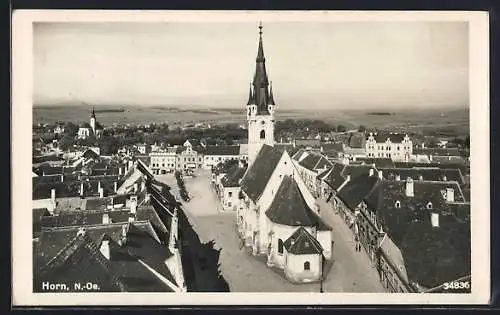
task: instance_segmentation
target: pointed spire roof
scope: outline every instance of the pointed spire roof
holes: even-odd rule
[[[95,118],[95,107],[92,107],[92,111],[90,116],[91,118]]]
[[[247,105],[251,105],[255,104],[255,100],[254,93],[252,89],[252,83],[250,83],[249,92],[249,96],[248,100]]]
[[[267,106],[269,103],[269,82],[266,69],[265,62],[265,58],[263,46],[262,35],[262,23],[260,23],[259,28],[259,40],[255,71],[253,81],[252,83],[254,91],[254,101],[257,106],[257,114],[262,115],[267,115],[269,114]]]
[[[273,94],[272,84],[272,80],[270,83],[270,89],[269,94],[268,105],[275,105]]]

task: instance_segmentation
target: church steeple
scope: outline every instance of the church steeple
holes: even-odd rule
[[[95,119],[95,107],[92,107],[92,111],[90,117]]]
[[[262,23],[260,23],[259,28],[259,40],[255,72],[252,84],[254,88],[254,99],[257,106],[257,114],[265,115],[268,114],[269,94],[268,88],[269,84],[265,63],[265,58],[263,46],[262,33]]]

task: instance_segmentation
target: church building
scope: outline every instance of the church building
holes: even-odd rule
[[[318,207],[315,199],[301,178],[287,150],[274,145],[275,105],[272,86],[267,75],[262,37],[262,25],[260,25],[258,48],[255,73],[250,88],[247,105],[248,139],[248,155],[249,165],[240,182],[241,190],[239,195],[240,203],[237,212],[238,231],[244,245],[250,249],[253,255],[261,255],[265,257],[268,266],[282,269],[287,279],[294,282],[308,282],[321,280],[325,263],[332,258],[332,245],[331,228],[325,224],[318,214]]]
[[[102,135],[103,129],[102,125],[101,124],[97,122],[94,107],[90,115],[90,122],[88,123],[84,123],[80,124],[78,132],[78,138],[80,139],[84,139],[88,138],[92,135],[98,138]]]

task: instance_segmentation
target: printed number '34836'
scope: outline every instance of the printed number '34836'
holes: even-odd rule
[[[447,290],[467,289],[471,288],[470,287],[470,282],[468,281],[455,281],[453,282],[448,282],[444,283],[444,289]]]

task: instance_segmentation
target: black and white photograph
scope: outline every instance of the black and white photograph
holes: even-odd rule
[[[43,305],[140,304],[244,304],[483,303],[489,299],[489,163],[488,16],[480,13],[424,13],[256,12],[93,12],[17,12],[19,38],[13,44],[13,222],[14,302]]]

